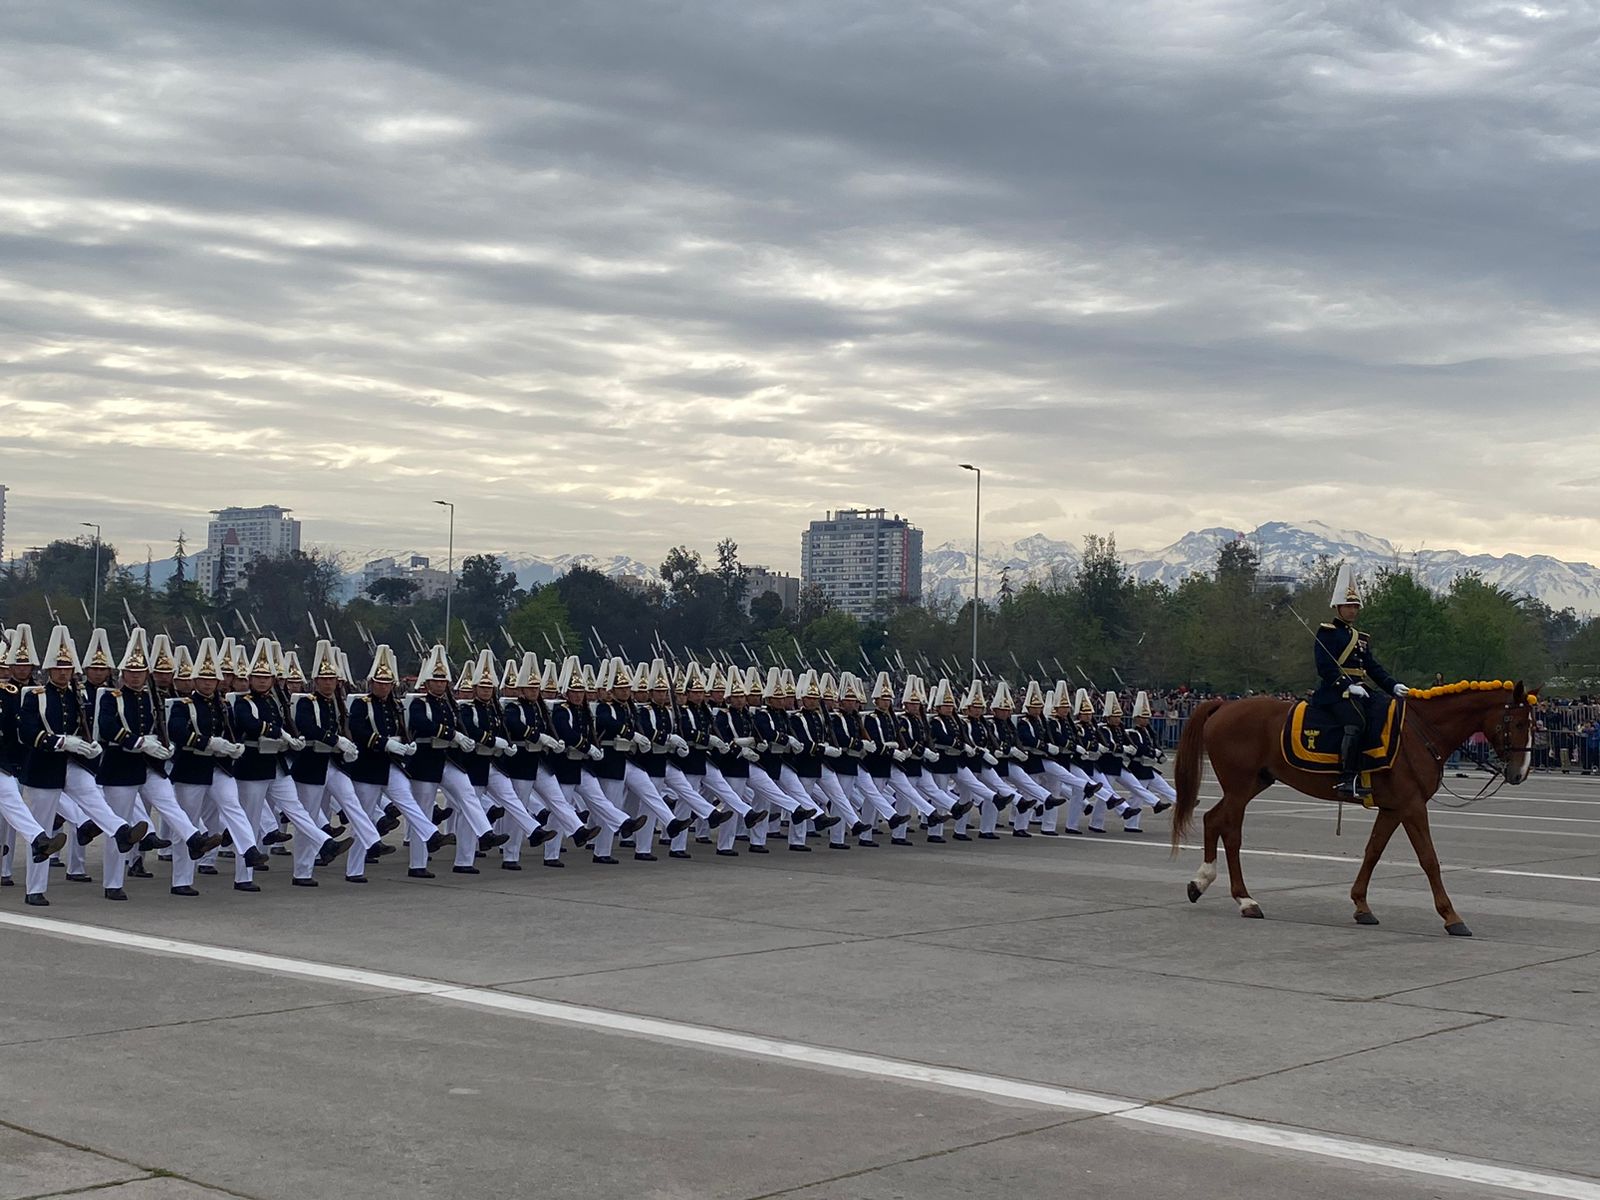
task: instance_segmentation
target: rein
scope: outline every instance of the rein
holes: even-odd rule
[[[1464,796],[1456,792],[1445,781],[1445,767],[1450,756],[1457,748],[1452,746],[1442,755],[1436,747],[1437,730],[1421,714],[1416,706],[1411,706],[1410,718],[1423,727],[1420,733],[1424,747],[1433,759],[1438,772],[1438,780],[1431,800],[1442,790],[1461,803],[1451,804],[1441,802],[1442,806],[1451,809],[1462,809],[1491,798],[1507,784],[1507,776],[1503,769],[1495,772],[1473,796]],[[1500,746],[1491,741],[1491,745],[1504,761],[1506,757],[1505,747],[1509,742],[1512,705],[1503,705],[1500,726]]]

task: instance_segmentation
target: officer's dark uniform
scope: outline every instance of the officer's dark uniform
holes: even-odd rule
[[[1337,618],[1318,627],[1314,643],[1314,658],[1319,684],[1311,698],[1311,703],[1334,715],[1344,728],[1341,746],[1341,780],[1338,791],[1354,795],[1359,785],[1362,734],[1370,720],[1381,720],[1389,696],[1393,694],[1397,682],[1372,654],[1368,636],[1344,621]],[[1352,684],[1364,685],[1368,694],[1365,702],[1348,694]]]

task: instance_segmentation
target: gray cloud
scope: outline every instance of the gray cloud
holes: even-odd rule
[[[1580,481],[1593,478],[1589,376],[1600,349],[1592,252],[1600,121],[1590,81],[1596,16],[1590,4],[1405,3],[1348,12],[1242,0],[998,8],[980,4],[596,3],[563,7],[285,0],[274,5],[61,0],[10,9],[0,39],[0,424],[14,543],[51,536],[79,508],[123,543],[162,543],[225,502],[291,505],[317,540],[428,547],[436,494],[457,499],[468,548],[621,550],[655,560],[670,543],[734,535],[749,556],[793,566],[799,526],[823,508],[870,502],[912,514],[936,542],[966,531],[971,493],[956,461],[980,461],[997,537],[1115,527],[1122,545],[1159,545],[1198,525],[1320,518],[1403,541],[1592,558],[1600,527]]]

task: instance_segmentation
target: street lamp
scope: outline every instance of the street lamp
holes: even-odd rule
[[[980,532],[981,528],[981,469],[971,463],[961,463],[960,467],[976,473],[975,506],[974,562],[974,595],[972,621],[972,668],[974,679],[978,674],[978,620],[980,600],[979,583],[979,561],[981,550]]]
[[[445,645],[446,659],[449,660],[451,641],[451,611],[453,591],[453,547],[454,503],[446,500],[435,500],[435,504],[447,507],[450,513],[449,520],[449,537],[447,567],[446,611],[445,632]]]
[[[92,627],[98,628],[98,598],[100,587],[100,565],[101,525],[90,522],[81,522],[81,526],[91,528],[95,531],[94,552],[94,580],[91,621]]]

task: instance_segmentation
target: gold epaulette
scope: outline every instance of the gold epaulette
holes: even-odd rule
[[[1338,627],[1330,622],[1324,622],[1319,625],[1319,629],[1326,630],[1334,630]]]
[[[20,690],[16,685],[8,681],[0,681],[0,690],[10,694],[19,694]]]

